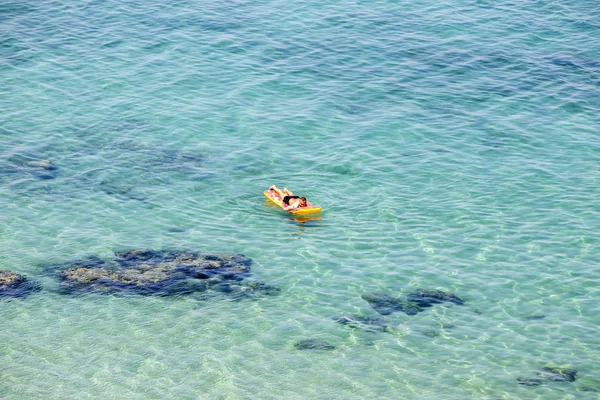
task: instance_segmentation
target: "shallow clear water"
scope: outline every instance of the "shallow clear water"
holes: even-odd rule
[[[9,399],[54,398],[374,399],[379,398],[595,399],[600,389],[599,289],[600,187],[600,16],[596,2],[387,1],[383,2],[179,1],[166,3],[133,1],[8,1],[0,5],[2,24],[0,113],[0,270],[10,269],[43,283],[43,290],[26,298],[0,302],[0,397]],[[118,249],[177,249],[244,254],[253,259],[253,278],[281,287],[280,295],[236,302],[225,296],[164,298],[136,296],[63,296],[44,267],[92,255],[109,258]],[[340,314],[378,315],[360,295],[377,292],[406,294],[420,287],[450,290],[466,301],[464,306],[442,303],[414,316],[398,313],[386,316],[394,332],[371,332],[339,326],[331,317]],[[273,183],[290,188],[325,208],[318,220],[292,219],[267,203],[261,192]],[[534,377],[543,366],[573,367],[579,371],[575,383],[545,381],[539,387],[520,386],[517,377]],[[297,351],[293,343],[314,337],[337,346],[333,351]],[[49,171],[27,165],[49,159],[58,169]]]

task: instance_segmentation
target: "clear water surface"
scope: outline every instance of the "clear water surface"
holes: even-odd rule
[[[13,270],[41,283],[44,289],[26,298],[0,302],[0,399],[381,399],[596,399],[600,390],[600,268],[600,254],[600,12],[595,1],[301,1],[24,1],[8,0],[0,4],[2,43],[0,50],[0,270]],[[115,250],[140,248],[242,253],[253,259],[253,278],[281,288],[279,295],[239,301],[215,294],[211,298],[98,295],[67,296],[59,292],[57,281],[44,267],[90,256],[111,257]],[[413,316],[398,312],[384,317],[395,327],[390,333],[342,327],[331,318],[339,314],[378,315],[361,296],[368,293],[406,294],[418,288],[447,289],[465,300],[464,306],[442,303]],[[261,191],[272,184],[287,186],[325,208],[319,219],[293,219],[266,203]],[[518,385],[517,377],[533,378],[545,365],[577,369],[575,383],[545,381],[539,386]],[[297,350],[294,343],[309,338],[327,341],[335,350]],[[48,159],[57,169],[49,171],[34,165]]]

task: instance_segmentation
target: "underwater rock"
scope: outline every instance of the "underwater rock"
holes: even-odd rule
[[[51,161],[47,160],[35,160],[33,161],[29,161],[25,162],[25,166],[33,168],[40,168],[46,170],[56,170],[57,168]]]
[[[140,294],[174,295],[179,294],[186,294],[200,289],[200,286],[188,287],[187,283],[171,276],[173,269],[169,266],[157,266],[151,267],[142,265],[133,267],[118,269],[99,267],[83,267],[69,268],[59,272],[59,276],[61,280],[61,289],[67,293],[91,291],[105,293],[124,292],[128,291]]]
[[[175,257],[174,261],[177,265],[179,270],[197,279],[206,279],[218,275],[226,279],[240,279],[248,275],[250,271],[251,259],[243,255],[239,254],[228,255],[224,254],[205,254],[182,252],[174,252]]]
[[[131,250],[115,252],[115,256],[119,259],[126,261],[143,261],[158,260],[162,260],[168,257],[172,253],[168,252],[159,251],[148,249],[134,249],[136,250]]]
[[[393,326],[389,322],[383,318],[379,317],[367,317],[359,315],[353,314],[336,315],[332,319],[339,324],[353,328],[360,329],[370,332],[380,331],[381,332],[387,332],[391,330]]]
[[[6,270],[2,270],[0,273],[0,298],[15,298],[24,297],[34,292],[41,290],[41,286],[34,282],[28,280],[25,276]]]
[[[205,155],[195,152],[183,152],[178,150],[168,149],[154,149],[149,153],[150,157],[149,163],[154,166],[159,166],[163,168],[168,168],[181,169],[186,167],[194,167],[199,166],[206,161]]]
[[[280,289],[274,286],[261,282],[250,282],[234,280],[227,280],[222,278],[214,277],[215,278],[207,279],[200,282],[207,282],[208,291],[201,296],[200,300],[206,300],[212,297],[216,294],[223,294],[227,295],[227,298],[233,301],[251,300],[255,300],[269,296],[279,295]]]
[[[439,304],[443,302],[450,302],[459,305],[463,305],[464,301],[453,294],[453,293],[445,291],[433,289],[418,289],[413,293],[408,295],[407,300],[414,302],[422,307],[428,307],[434,304]]]
[[[45,173],[37,173],[33,175],[35,176],[35,177],[42,180],[51,180],[56,178],[57,177],[53,174]]]
[[[57,177],[57,168],[51,161],[47,160],[35,160],[31,161],[26,161],[23,165],[28,168],[30,173],[38,179],[45,180],[51,180]]]
[[[0,175],[6,175],[17,174],[20,172],[19,169],[14,167],[14,166],[6,164],[2,163],[4,164],[0,164]]]
[[[60,280],[61,291],[65,293],[90,292],[109,293],[127,292],[144,295],[154,295],[165,296],[182,295],[205,291],[210,288],[224,293],[233,292],[230,281],[243,280],[250,272],[251,259],[242,255],[221,255],[174,251],[159,251],[144,249],[117,252],[115,259],[105,260],[94,257],[74,261],[65,267],[57,268],[56,272]],[[268,285],[255,283],[248,286],[248,293],[268,292]]]
[[[179,233],[186,232],[187,230],[186,228],[179,226],[171,226],[167,228],[167,231],[173,233]]]
[[[90,268],[97,267],[95,268],[103,267],[107,265],[107,261],[100,258],[96,256],[90,256],[85,258],[81,259],[74,260],[69,264],[70,268]]]
[[[545,318],[546,316],[542,314],[536,314],[532,315],[525,317],[526,320],[540,320]]]
[[[264,283],[264,282],[255,281],[253,282],[245,282],[240,285],[241,291],[250,296],[264,296],[262,295],[270,296],[278,295],[281,291],[281,289],[275,286]]]
[[[559,368],[553,367],[544,367],[542,371],[538,372],[538,375],[546,378],[549,380],[554,381],[569,382],[573,382],[577,379],[575,377],[578,371],[574,369]]]
[[[43,159],[37,154],[27,154],[16,154],[7,158],[4,162],[0,163],[0,182],[9,182],[21,180],[27,176],[32,176],[38,179],[48,180],[57,178],[58,169],[51,161]]]
[[[435,330],[431,329],[432,330],[424,330],[420,332],[425,336],[432,338],[435,338],[441,336],[441,332],[439,330]]]
[[[113,196],[120,199],[126,200],[130,200],[145,201],[147,197],[138,194],[134,186],[126,184],[120,183],[114,183],[103,181],[94,189],[103,192],[108,195]]]
[[[307,340],[302,340],[294,344],[294,347],[299,350],[334,350],[335,346],[325,341],[320,340],[316,339],[305,339]]]
[[[542,384],[542,379],[536,378],[525,378],[519,377],[518,379],[517,377],[518,384],[526,386],[538,386]]]
[[[401,311],[409,315],[415,315],[420,312],[425,308],[445,302],[450,302],[461,305],[465,302],[453,294],[445,291],[432,289],[418,289],[413,293],[409,294],[405,299],[384,294],[374,293],[360,296],[371,305],[379,314],[388,315],[396,311]]]
[[[122,184],[113,184],[105,182],[100,182],[99,189],[105,193],[111,195],[120,195],[125,196],[130,194],[134,190],[133,186]]]
[[[582,386],[581,388],[580,386],[580,391],[587,392],[598,392],[600,391],[592,387],[586,386]]]
[[[421,306],[416,303],[397,298],[384,294],[366,294],[361,296],[363,300],[367,301],[380,315],[388,315],[396,311],[401,311],[409,315],[415,315],[423,310]]]

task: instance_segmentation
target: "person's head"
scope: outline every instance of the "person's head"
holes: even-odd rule
[[[300,200],[300,204],[299,202],[300,207],[306,207],[307,205],[307,199],[305,197],[301,197]]]

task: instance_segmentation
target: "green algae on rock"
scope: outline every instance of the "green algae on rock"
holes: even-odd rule
[[[86,292],[115,293],[125,292],[144,295],[155,295],[164,296],[181,295],[204,291],[212,287],[219,291],[226,292],[227,281],[241,281],[250,274],[251,259],[243,255],[235,254],[204,254],[196,252],[178,251],[160,251],[143,249],[117,252],[115,258],[106,260],[94,257],[74,261],[65,266],[53,267],[60,280],[60,288],[63,293],[82,293]],[[247,288],[248,294],[261,291],[271,293],[276,289],[267,290],[268,285],[255,283]]]
[[[29,280],[25,276],[6,270],[2,270],[0,273],[0,298],[15,298],[24,297],[32,293],[40,290],[41,286],[38,284]]]

